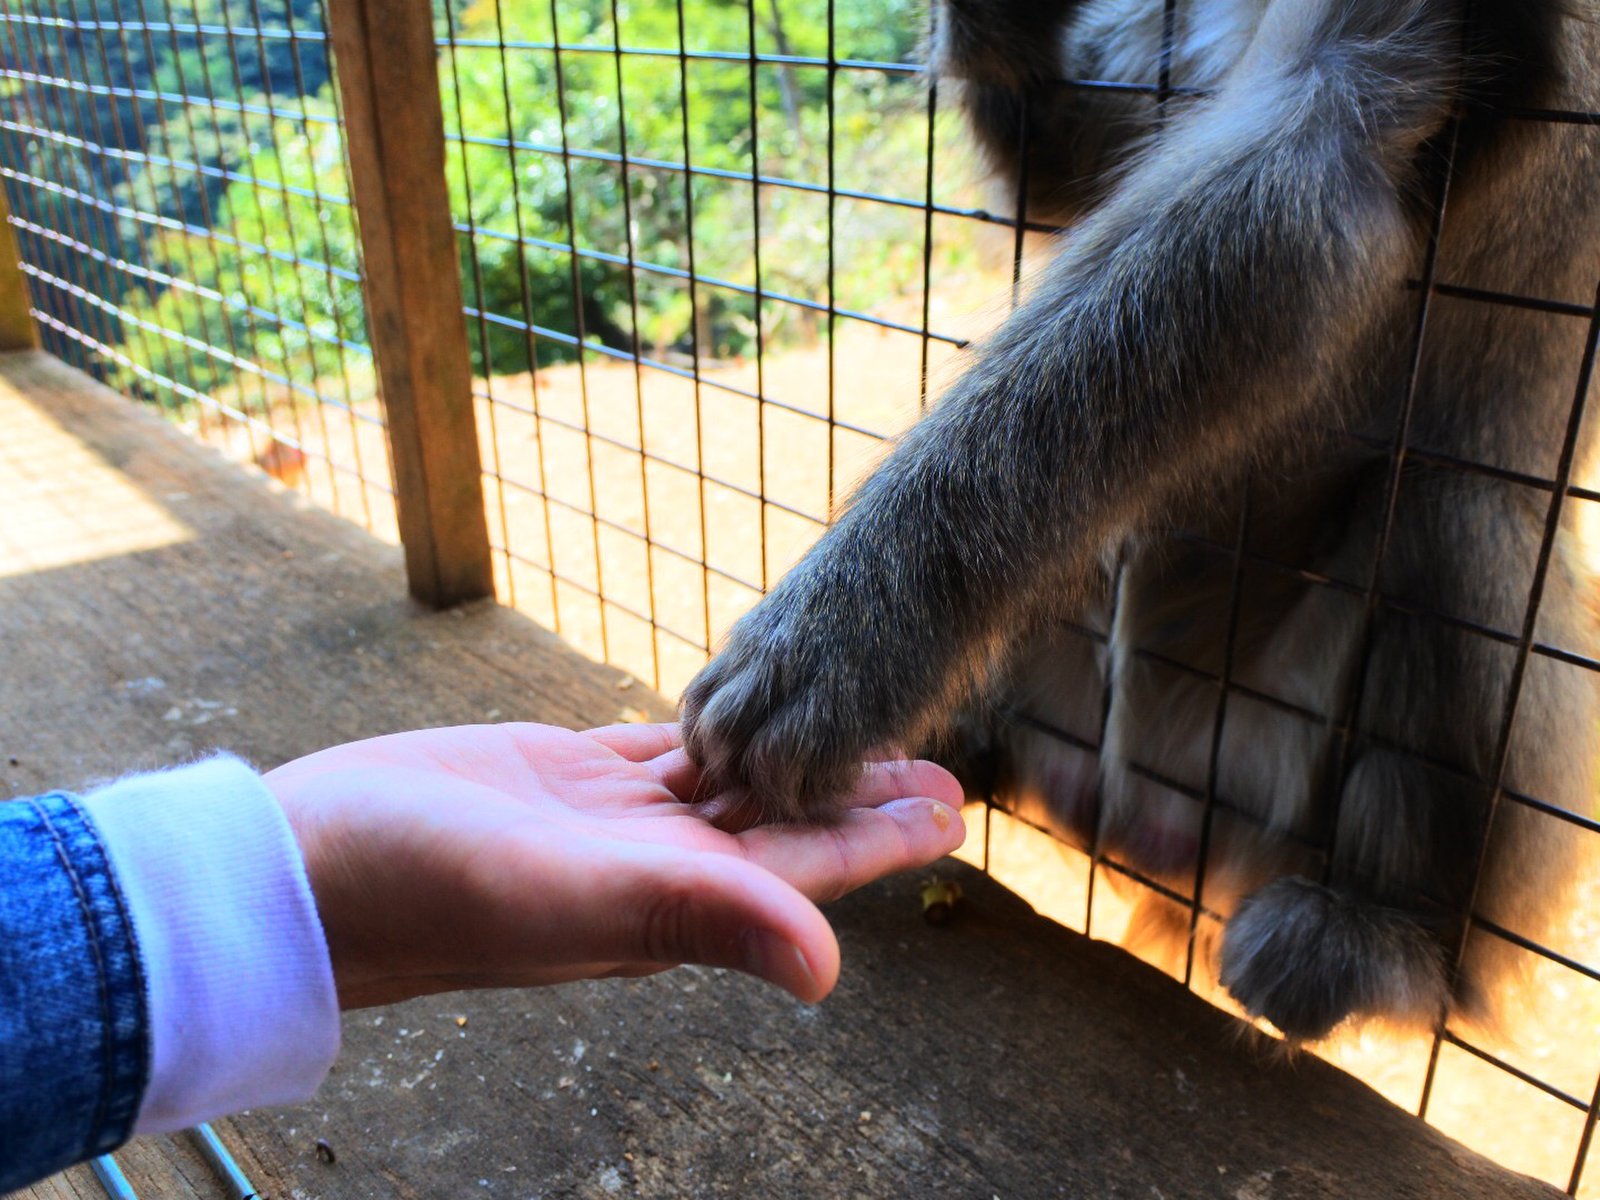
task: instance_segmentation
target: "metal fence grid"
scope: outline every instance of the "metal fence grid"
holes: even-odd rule
[[[733,43],[700,37],[681,7],[633,32],[618,5],[478,6],[472,30],[451,6],[435,5],[448,141],[483,427],[492,525],[502,592],[599,657],[625,665],[670,695],[687,682],[722,632],[822,531],[832,506],[876,444],[911,420],[940,352],[965,343],[928,320],[936,221],[993,221],[985,212],[936,202],[931,166],[934,120],[914,63],[852,57],[829,36],[815,54],[800,53],[753,7],[740,11]],[[925,139],[918,176],[889,191],[869,177],[846,181],[836,149],[835,107],[895,90],[896,123]],[[891,315],[846,301],[854,268],[839,261],[840,229],[868,214],[913,247],[920,302]],[[839,372],[839,346],[867,329],[898,366],[893,402],[867,396]],[[762,127],[800,92],[821,96],[822,152],[773,151],[789,130]],[[738,148],[696,146],[694,106],[713,103],[734,107],[748,136]],[[669,346],[650,333],[653,312],[688,312],[688,333]],[[809,328],[821,349],[802,362],[773,348],[797,325]],[[505,271],[508,255],[521,278],[497,308],[484,277]],[[804,212],[814,233],[800,246],[772,236],[774,224],[792,228]],[[627,296],[622,320],[596,311],[595,291]],[[486,181],[535,181],[512,196],[483,201]],[[663,211],[673,218],[672,238],[636,238],[641,226],[661,227]],[[674,115],[636,124],[631,114],[665,104]],[[553,288],[565,295],[561,314],[537,312]],[[734,359],[719,338],[731,325],[739,328]],[[708,209],[737,228],[705,228]]]
[[[970,316],[984,288],[1015,297],[1050,228],[985,210],[959,126],[914,60],[920,28],[891,55],[826,0],[751,0],[714,28],[699,27],[688,4],[625,7],[613,0],[434,3],[453,205],[499,593],[591,652],[673,695],[703,662],[724,630],[808,547],[883,439],[909,424],[969,339],[1004,313]],[[49,348],[124,387],[256,440],[301,450],[368,485],[374,458],[341,457],[270,398],[280,388],[316,401],[315,420],[371,424],[369,351],[346,303],[359,284],[359,263],[273,226],[268,214],[312,211],[324,231],[349,221],[349,183],[251,161],[211,168],[175,147],[96,127],[95,97],[181,107],[220,139],[229,124],[270,140],[278,164],[337,124],[337,112],[244,86],[250,58],[284,45],[300,79],[312,54],[326,62],[319,0],[262,13],[260,0],[211,26],[161,0],[159,13],[127,0],[110,17],[72,11],[82,0],[39,1],[4,13],[3,69],[14,99],[0,118],[0,163]],[[1543,638],[1536,615],[1559,519],[1600,497],[1573,459],[1600,333],[1600,304],[1571,297],[1510,295],[1436,276],[1434,252],[1450,224],[1448,164],[1415,302],[1412,368],[1399,427],[1372,446],[1390,455],[1383,528],[1364,579],[1320,577],[1255,549],[1247,498],[1229,541],[1190,543],[1228,563],[1233,626],[1245,577],[1282,572],[1360,607],[1367,635],[1384,611],[1435,621],[1502,649],[1511,681],[1490,777],[1468,780],[1510,804],[1595,834],[1600,822],[1504,786],[1520,688],[1532,671],[1600,669],[1600,663]],[[1339,1058],[1399,1102],[1495,1157],[1584,1193],[1600,1080],[1600,929],[1570,946],[1544,946],[1474,913],[1471,933],[1519,946],[1549,990],[1570,998],[1563,1041],[1528,1049],[1489,1048],[1450,1028],[1430,1040],[1382,1041]],[[1544,472],[1415,445],[1408,428],[1430,315],[1446,305],[1498,305],[1583,329],[1569,429]],[[1549,515],[1521,623],[1507,628],[1384,591],[1380,569],[1409,463],[1520,488]],[[991,807],[982,820],[981,863],[1070,926],[1104,937],[1127,915],[1100,884],[1109,873],[1186,911],[1191,948],[1173,974],[1201,987],[1195,945],[1220,916],[1205,905],[1204,842],[1191,889],[1174,891],[1107,855],[1061,847],[1015,815]],[[1165,660],[1156,665],[1216,690],[1206,778],[1198,786],[1141,764],[1134,771],[1212,813],[1228,806],[1217,785],[1228,705],[1260,705],[1335,732],[1348,770],[1365,679],[1359,676],[1336,712],[1317,712],[1235,677],[1230,644],[1217,667]],[[139,75],[153,39],[226,48],[206,78],[155,82]],[[263,330],[289,331],[335,354],[337,368],[307,373],[291,348],[262,362],[227,340],[242,326],[252,347]],[[260,197],[250,220],[162,196],[216,173]],[[282,293],[212,285],[222,246],[248,264],[289,265],[296,286]],[[1158,108],[1191,92],[1169,72],[1170,48],[1154,81],[1063,80],[1060,87],[1141,92]],[[176,269],[129,250],[128,222],[178,231],[187,260]],[[853,148],[869,137],[906,140],[917,168],[887,178]],[[118,297],[194,295],[222,337]],[[1545,124],[1577,139],[1600,126],[1600,113],[1518,111],[1501,119]],[[856,252],[869,241],[906,258],[891,295],[872,285],[883,258]],[[738,134],[715,141],[701,134],[708,105]],[[1092,756],[1099,740],[1056,729],[1052,735]],[[1179,0],[1157,0],[1170,39]],[[317,307],[306,298],[319,287],[348,299]]]
[[[1028,218],[1021,179],[1015,220],[987,212],[968,194],[947,198],[959,136],[930,86],[915,95],[924,156],[914,177],[841,179],[838,97],[854,74],[914,79],[916,64],[857,57],[837,42],[834,6],[812,5],[829,34],[819,47],[785,46],[758,4],[742,9],[743,27],[710,41],[687,21],[680,2],[673,29],[635,29],[620,5],[501,6],[469,31],[449,7],[436,6],[449,142],[462,167],[457,212],[491,460],[486,464],[500,577],[509,594],[594,652],[675,694],[726,628],[809,544],[870,453],[841,470],[841,438],[881,439],[902,424],[851,420],[839,350],[852,327],[871,327],[915,343],[900,385],[917,400],[974,329],[938,319],[947,226],[987,226],[986,254],[1009,257],[1013,302],[1047,227]],[[1309,580],[1362,606],[1367,640],[1380,611],[1404,611],[1491,641],[1514,657],[1509,699],[1494,756],[1497,778],[1473,780],[1511,802],[1594,832],[1595,820],[1501,786],[1522,679],[1536,662],[1593,671],[1600,663],[1536,637],[1536,614],[1560,506],[1595,502],[1600,494],[1574,476],[1573,454],[1593,360],[1596,307],[1567,298],[1507,295],[1434,277],[1432,252],[1417,288],[1414,372],[1432,305],[1505,304],[1588,326],[1567,444],[1550,476],[1426,449],[1408,441],[1410,398],[1391,443],[1384,526],[1366,578]],[[1539,496],[1551,515],[1522,626],[1504,629],[1381,591],[1380,572],[1407,462],[1492,479]],[[1579,1189],[1595,1120],[1598,1059],[1587,1047],[1557,1071],[1539,1055],[1489,1049],[1452,1029],[1411,1047],[1406,1071],[1378,1082],[1392,1096],[1475,1145],[1492,1141],[1450,1102],[1490,1078],[1540,1132],[1542,1159],[1513,1162]],[[1107,870],[1188,910],[1190,951],[1174,973],[1197,985],[1196,936],[1220,917],[1204,904],[1204,847],[1188,894],[1164,886],[1112,857],[1044,845],[1016,815],[988,810],[981,858],[998,875],[1036,888],[1038,860],[1064,861],[1053,915],[1095,934],[1118,925],[1098,881]],[[851,306],[839,296],[839,231],[869,209],[902,212],[922,267],[913,307]],[[1340,713],[1313,712],[1234,678],[1228,652],[1220,671],[1171,660],[1161,665],[1216,688],[1217,704],[1207,777],[1200,788],[1136,763],[1137,772],[1211,811],[1225,805],[1216,786],[1228,703],[1263,704],[1338,732],[1342,771],[1350,768],[1363,683],[1359,676]],[[641,294],[681,287],[692,310],[740,308],[753,334],[752,364],[744,374],[725,370],[710,332],[699,325],[677,355],[651,347],[640,314]],[[818,74],[825,153],[806,164],[765,149],[762,139],[782,137],[780,72]],[[560,175],[564,203],[541,221],[524,200],[499,224],[476,206],[471,184],[491,174],[523,178],[531,160]],[[818,237],[804,248],[826,267],[814,291],[781,282],[785,240],[770,236],[771,210],[791,195],[814,201]],[[736,162],[704,162],[691,134],[691,108],[722,81],[721,96],[751,126]],[[486,246],[515,245],[524,264],[523,305],[500,311],[481,303]],[[1477,914],[1473,936],[1502,938],[1582,985],[1600,981],[1594,958],[1534,942]],[[1231,561],[1235,616],[1241,579],[1252,572],[1309,573],[1252,549],[1246,509],[1230,543],[1193,543]],[[638,213],[671,188],[681,197],[681,241],[669,255],[639,237]],[[587,289],[605,285],[602,267],[618,272],[631,317],[601,332],[586,326]],[[808,363],[773,345],[771,329],[796,310],[814,315],[825,354]],[[547,272],[567,294],[568,326],[530,318],[531,278]],[[1166,72],[1148,84],[1064,79],[1062,87],[1146,92],[1157,107],[1192,93]],[[706,228],[703,197],[735,189],[751,210],[745,223]],[[493,356],[497,330],[526,339],[527,380],[499,375]],[[665,140],[640,136],[633,115],[664,99],[680,118]],[[708,267],[706,245],[731,237],[748,243],[743,272]],[[460,100],[476,87],[502,94],[501,110],[475,122]],[[1595,114],[1521,111],[1505,118],[1587,128]],[[717,440],[737,421],[747,426],[742,458],[719,459]],[[802,458],[811,489],[786,492],[780,469]],[[1447,215],[1448,168],[1432,235],[1436,247]],[[1093,755],[1097,741],[1052,729],[1061,740]],[[582,351],[558,367],[557,346]],[[542,77],[546,90],[517,88]]]
[[[370,348],[365,340],[360,267],[337,106],[320,0],[249,0],[199,6],[161,0],[41,0],[0,10],[0,169],[44,347],[114,386],[158,405],[191,426],[200,436],[392,541],[397,534]]]

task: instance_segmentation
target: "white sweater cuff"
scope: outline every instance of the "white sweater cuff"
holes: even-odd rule
[[[284,814],[256,773],[238,758],[218,756],[189,766],[120,780],[86,796],[83,806],[99,833],[128,906],[147,981],[152,1072],[134,1129],[137,1134],[168,1132],[242,1109],[309,1099],[329,1070],[339,1047],[338,1005],[326,943],[299,850]]]

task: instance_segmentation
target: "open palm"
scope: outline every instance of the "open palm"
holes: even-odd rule
[[[621,725],[581,733],[548,726],[508,724],[417,731],[339,746],[287,764],[264,777],[287,813],[304,853],[343,1007],[357,1007],[458,988],[542,985],[586,977],[644,974],[689,961],[748,970],[811,1002],[828,994],[838,977],[839,953],[832,931],[815,905],[891,872],[921,866],[961,844],[960,787],[947,772],[927,762],[867,764],[843,817],[830,825],[738,827],[742,797],[700,795],[701,775],[680,746],[676,725]]]

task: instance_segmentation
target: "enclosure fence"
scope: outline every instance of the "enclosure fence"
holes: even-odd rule
[[[440,606],[492,593],[670,696],[688,681],[727,630],[806,550],[888,439],[914,420],[969,342],[1004,316],[1051,231],[1028,217],[1026,179],[1007,182],[1017,215],[996,215],[957,120],[917,62],[929,15],[911,0],[762,0],[632,5],[613,0],[439,0],[378,7],[372,0],[7,0],[0,12],[0,179],[31,320],[17,333],[0,290],[0,328],[13,346],[30,339],[314,501],[403,544],[412,593]],[[1229,564],[1233,626],[1246,577],[1279,572],[1360,607],[1367,629],[1387,610],[1442,623],[1507,655],[1511,681],[1487,787],[1504,804],[1596,834],[1600,821],[1505,786],[1519,697],[1530,672],[1600,670],[1595,660],[1545,639],[1537,615],[1559,523],[1600,498],[1576,457],[1600,329],[1594,297],[1512,295],[1438,276],[1436,249],[1450,229],[1449,161],[1432,205],[1432,246],[1415,290],[1412,367],[1398,428],[1368,445],[1389,455],[1384,525],[1364,579],[1321,577],[1255,547],[1247,498],[1228,542],[1188,541]],[[1600,921],[1584,916],[1554,945],[1472,914],[1471,935],[1517,946],[1557,1016],[1523,1045],[1489,1047],[1451,1027],[1423,1039],[1369,1038],[1331,1054],[1400,1103],[1496,1158],[1583,1195],[1600,1095]],[[1441,307],[1495,305],[1574,330],[1572,419],[1545,472],[1422,446],[1409,436],[1416,367]],[[1469,475],[1525,495],[1548,516],[1522,622],[1508,629],[1385,591],[1381,568],[1408,464]],[[1102,881],[1160,896],[1187,913],[1190,953],[1170,971],[1202,988],[1196,949],[1220,919],[1206,903],[1204,846],[1187,891],[1152,880],[1100,850],[1084,854],[993,806],[983,813],[978,861],[1070,927],[1115,937],[1129,909]],[[1341,771],[1350,768],[1365,677],[1334,711],[1315,711],[1234,675],[1230,641],[1218,668],[1145,655],[1156,666],[1214,688],[1216,712],[1204,777],[1187,780],[1142,764],[1134,772],[1214,813],[1229,706],[1260,706],[1337,733]],[[1062,80],[1060,87],[1145,95],[1154,114],[1189,95],[1166,54],[1154,80]],[[1577,143],[1600,135],[1600,113],[1547,110],[1498,113]],[[1064,745],[1095,756],[1099,737],[1051,729]],[[1183,0],[1152,0],[1171,38]],[[1600,881],[1584,878],[1580,900],[1600,901]],[[1076,632],[1104,646],[1104,628]]]
[[[222,444],[378,533],[393,529],[391,487],[381,463],[382,419],[374,402],[372,352],[365,340],[359,263],[351,253],[353,221],[335,95],[320,90],[331,68],[319,9],[214,6],[207,15],[144,1],[116,6],[69,3],[10,8],[0,14],[6,97],[0,113],[0,167],[35,320],[45,348],[117,387],[182,417],[202,438]]]

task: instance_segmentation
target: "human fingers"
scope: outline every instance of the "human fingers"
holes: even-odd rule
[[[965,838],[965,826],[960,813],[942,800],[923,797],[900,797],[873,807],[848,808],[835,823],[824,826],[779,825],[755,827],[737,835],[747,860],[773,872],[815,902],[829,901],[883,876],[923,866],[957,849]]]
[[[867,762],[853,791],[841,801],[843,809],[872,808],[899,798],[920,797],[936,800],[958,811],[965,800],[962,785],[947,770],[927,760]],[[763,822],[764,811],[758,790],[732,789],[713,795],[699,794],[703,775],[681,747],[651,763],[658,779],[683,802],[694,804],[701,817],[726,832],[740,833]]]
[[[676,747],[650,760],[646,765],[657,781],[671,792],[676,798],[685,803],[695,803],[701,799],[698,793],[702,785],[703,776],[699,767],[681,746]]]
[[[964,789],[957,779],[943,767],[926,760],[894,760],[867,763],[855,788],[845,801],[849,808],[877,807],[898,798],[921,797],[936,800],[957,811],[964,804]]]
[[[679,726],[676,722],[660,724],[624,723],[587,730],[586,736],[630,761],[641,762],[657,758],[671,751],[680,744]]]

